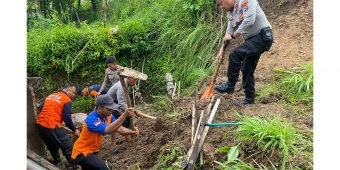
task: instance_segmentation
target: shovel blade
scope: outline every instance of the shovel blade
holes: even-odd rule
[[[206,87],[206,89],[201,97],[201,99],[211,99],[213,95],[213,89],[214,91],[213,87],[214,89],[214,84],[212,81],[207,89]]]

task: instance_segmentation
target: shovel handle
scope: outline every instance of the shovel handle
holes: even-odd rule
[[[228,41],[223,41],[223,50],[227,50],[226,49],[228,46],[230,42],[230,40],[226,40]]]

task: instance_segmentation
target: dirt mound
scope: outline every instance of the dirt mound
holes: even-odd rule
[[[143,118],[139,120],[137,125],[141,132],[140,136],[133,138],[133,143],[129,143],[125,142],[125,138],[121,136],[118,137],[116,146],[111,146],[111,140],[109,135],[106,136],[102,146],[99,153],[99,156],[108,162],[112,169],[135,169],[138,167],[142,169],[149,169],[154,166],[157,162],[158,156],[162,147],[168,143],[172,141],[181,141],[181,143],[189,145],[190,139],[186,137],[191,134],[184,131],[187,129],[184,118],[179,121],[183,123],[175,124],[168,120],[160,117],[157,121]]]

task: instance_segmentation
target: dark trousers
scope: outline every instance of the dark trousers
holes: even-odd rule
[[[109,169],[106,165],[106,163],[98,157],[97,156],[95,153],[91,153],[93,154],[89,154],[85,157],[83,154],[79,154],[74,161],[74,162],[82,167],[82,170],[109,170]]]
[[[57,162],[61,160],[59,153],[59,149],[61,149],[63,154],[67,159],[70,164],[71,162],[71,154],[73,146],[72,142],[63,128],[58,128],[52,129],[46,128],[38,124],[36,124],[37,128],[42,139],[44,144],[46,145],[52,156],[55,162]]]
[[[271,39],[270,41],[264,40],[262,32],[248,39],[247,39],[229,55],[229,63],[227,75],[229,81],[235,84],[238,79],[240,70],[242,71],[242,86],[244,90],[246,97],[251,98],[255,98],[255,87],[254,74],[257,64],[262,53],[269,50],[271,46],[273,41]]]
[[[130,128],[130,125],[129,118],[126,118],[123,123],[122,126],[126,128]],[[115,118],[116,119],[118,119],[120,117],[120,113],[119,112],[115,110],[112,114]]]

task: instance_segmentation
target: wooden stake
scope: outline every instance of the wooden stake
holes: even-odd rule
[[[207,123],[212,123],[213,120],[217,111],[218,107],[220,103],[220,99],[217,99],[213,109],[210,115],[208,121],[207,119]],[[207,134],[209,129],[209,126],[205,126],[202,136],[204,136],[204,139]],[[201,148],[203,146],[204,140],[201,140],[199,146]]]
[[[145,61],[145,56],[142,57],[144,57],[142,67],[142,73],[145,73],[143,72]],[[140,78],[138,81],[138,89],[140,89]]]
[[[172,99],[174,99],[175,94],[176,90],[176,83],[175,81],[174,90],[172,95]]]
[[[212,105],[214,101],[215,96],[212,96],[210,103],[209,102],[206,112],[207,110],[208,115],[210,115],[211,111],[210,113]]]
[[[180,96],[180,80],[178,83],[178,99]]]
[[[204,130],[201,135],[203,136],[198,136],[198,147],[196,142],[195,145],[191,155],[190,154],[189,163],[187,169],[189,170],[193,170],[196,160],[204,142],[204,141],[209,129],[209,126],[205,126],[205,121],[204,124]],[[217,100],[211,113],[207,122],[207,123],[211,123],[214,118],[217,111],[218,105],[219,107],[220,99],[217,99]]]
[[[206,114],[204,110],[201,113],[201,115],[197,130],[195,135],[195,139],[193,144],[191,148],[192,148],[191,151],[189,150],[187,157],[189,161],[188,160],[188,165],[187,169],[190,170],[192,170],[194,168],[194,164],[197,158],[199,150],[199,144],[202,139],[202,133],[204,129],[206,121],[206,117],[207,113]],[[196,155],[196,159],[195,160],[193,159]]]
[[[203,166],[204,163],[203,154],[201,151],[199,155],[200,157],[200,166]]]
[[[192,113],[192,129],[191,140],[191,144],[193,144],[194,136],[196,131],[197,125],[196,110],[196,106],[197,105],[193,104]]]

